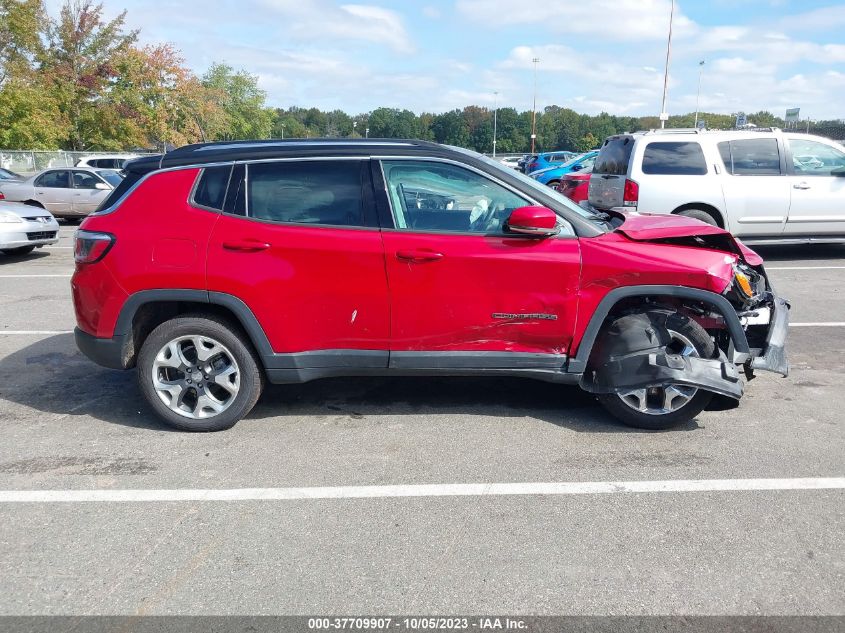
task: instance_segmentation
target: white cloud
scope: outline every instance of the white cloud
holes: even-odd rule
[[[442,15],[440,10],[436,7],[432,6],[424,6],[422,10],[423,14],[427,17],[433,19],[439,19]]]
[[[524,7],[511,0],[458,0],[457,9],[474,22],[497,27],[505,27],[522,24],[541,24],[552,32],[588,35],[597,41],[637,41],[667,38],[671,0],[620,0],[558,1],[535,7]],[[695,24],[676,7],[673,24],[673,33],[680,35],[695,31]]]
[[[272,19],[279,19],[284,31],[296,38],[305,41],[332,39],[346,41],[361,40],[388,46],[397,52],[408,54],[414,52],[415,48],[401,16],[398,12],[373,5],[349,4],[338,6],[329,0],[260,0],[260,4],[275,13]]]

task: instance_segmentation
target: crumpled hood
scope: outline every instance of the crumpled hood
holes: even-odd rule
[[[725,230],[705,223],[695,219],[677,215],[632,213],[626,213],[624,223],[615,230],[633,241],[685,244],[689,246],[699,245],[704,248],[714,248],[739,255],[747,263],[752,266],[759,266],[764,262],[757,253],[747,247]]]

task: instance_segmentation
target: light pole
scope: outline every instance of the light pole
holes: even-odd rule
[[[368,138],[369,132],[369,127],[366,127],[365,130],[365,138]]]
[[[355,129],[357,125],[357,121],[353,121],[352,123],[353,131],[352,129],[352,133],[353,139],[355,134]]]
[[[536,79],[537,75],[537,65],[541,59],[536,57],[532,59],[534,66],[534,93],[533,98],[532,121],[531,148],[531,153],[535,153],[536,129],[536,101],[537,83]]]
[[[699,63],[698,91],[697,92],[696,106],[695,121],[694,128],[698,128],[699,108],[701,87],[701,83],[704,63],[705,65],[705,60],[701,60]]]
[[[672,33],[673,19],[675,4],[675,0],[672,0],[671,5],[666,60],[664,76],[664,81],[662,103],[660,116],[661,128],[665,128],[665,124],[668,119],[668,114],[666,111],[666,105],[668,85],[668,78],[670,59]]]
[[[494,91],[494,119],[493,142],[493,156],[495,159],[496,155],[497,129],[497,105],[498,91]]]
[[[284,134],[285,124],[283,123],[279,125],[281,125],[281,138],[283,141],[285,137]]]

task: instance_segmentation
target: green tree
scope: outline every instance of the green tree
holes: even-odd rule
[[[101,4],[94,4],[89,0],[67,0],[62,7],[58,21],[50,23],[47,30],[49,46],[42,55],[41,69],[62,114],[68,120],[67,145],[72,149],[79,150],[105,144],[101,127],[102,109],[108,106],[102,101],[115,77],[114,63],[116,58],[125,53],[137,38],[137,31],[125,31],[125,11],[112,21],[104,21]]]
[[[235,72],[232,67],[224,64],[214,63],[202,77],[202,85],[217,94],[221,100],[220,104],[225,114],[225,125],[213,135],[214,139],[220,140],[237,139],[260,139],[270,137],[275,117],[273,110],[265,107],[266,93],[258,87],[257,78],[245,71]]]

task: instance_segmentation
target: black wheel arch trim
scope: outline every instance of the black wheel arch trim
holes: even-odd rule
[[[230,310],[244,329],[255,347],[256,351],[263,357],[272,356],[273,350],[265,333],[254,314],[242,300],[232,295],[225,293],[195,289],[152,289],[136,292],[129,296],[122,307],[115,326],[114,335],[119,336],[129,335],[132,331],[133,321],[139,309],[144,305],[157,302],[183,302],[202,303],[221,306]]]
[[[616,288],[610,291],[602,300],[593,314],[579,344],[577,354],[571,358],[567,367],[568,372],[583,373],[586,369],[594,343],[608,315],[614,306],[622,300],[634,297],[665,296],[700,301],[710,304],[724,319],[732,340],[735,352],[740,358],[749,356],[751,351],[743,328],[735,309],[725,297],[710,291],[690,287],[663,285],[642,285]]]

